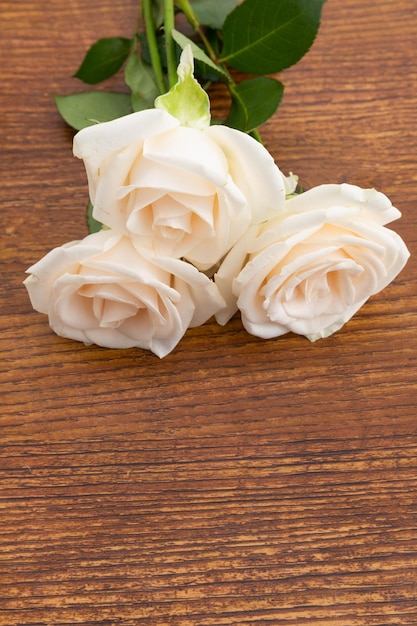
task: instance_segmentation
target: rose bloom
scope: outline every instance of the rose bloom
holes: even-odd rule
[[[217,263],[253,222],[259,223],[269,218],[285,204],[285,179],[268,152],[259,142],[242,132],[221,125],[202,128],[188,127],[164,110],[150,109],[82,129],[74,138],[74,154],[83,160],[86,168],[94,218],[113,229],[138,238],[142,246],[152,248],[156,256],[184,257],[202,270],[206,270]]]
[[[172,350],[184,334],[187,328],[202,324],[224,304],[216,286],[207,276],[185,261],[169,258],[151,258],[136,248],[129,238],[108,229],[88,236],[81,241],[75,241],[54,249],[26,271],[30,274],[24,281],[33,306],[36,310],[49,316],[50,326],[58,335],[91,344],[112,348],[126,348],[137,347],[151,350],[161,358]]]
[[[320,186],[287,200],[285,213],[256,228],[251,228],[231,251],[220,268],[215,279],[228,305],[216,315],[218,322],[224,324],[238,308],[241,312],[242,322],[248,332],[263,338],[275,337],[291,331],[305,336],[312,341],[329,336],[343,326],[368,299],[388,285],[404,267],[410,254],[399,235],[384,226],[401,216],[385,195],[372,189],[364,190],[349,184],[333,185]]]

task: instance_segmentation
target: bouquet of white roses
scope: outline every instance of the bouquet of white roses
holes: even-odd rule
[[[384,194],[346,184],[323,185],[299,194],[296,175],[284,176],[261,142],[257,128],[277,110],[284,85],[265,74],[278,72],[298,61],[310,47],[318,30],[323,0],[232,0],[222,3],[212,0],[142,1],[144,30],[130,39],[101,40],[90,49],[76,76],[92,84],[105,79],[125,64],[125,78],[131,94],[92,92],[56,99],[62,116],[79,131],[74,138],[74,154],[85,163],[90,197],[88,217],[91,232],[86,238],[57,247],[29,269],[25,283],[34,308],[48,315],[51,328],[61,336],[112,348],[145,347],[161,357],[171,352],[188,328],[205,323],[212,315],[223,325],[239,310],[246,331],[266,339],[292,331],[314,340],[336,332],[371,296],[385,287],[403,268],[410,254],[401,238],[385,225],[401,216]],[[224,80],[231,95],[230,111],[223,124],[210,119],[209,82]],[[189,38],[175,28],[183,15],[193,29]],[[259,76],[235,82],[232,68]]]

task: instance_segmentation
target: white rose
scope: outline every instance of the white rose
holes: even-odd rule
[[[34,309],[48,315],[50,326],[58,335],[87,343],[112,348],[124,348],[137,347],[151,350],[161,358],[172,350],[184,334],[187,328],[202,324],[224,304],[215,284],[190,264],[181,260],[169,258],[150,258],[137,249],[129,238],[108,229],[88,236],[81,241],[71,242],[53,250],[26,271],[31,275],[24,281]]]
[[[184,257],[202,270],[206,270],[217,263],[246,230],[250,223],[264,221],[284,206],[286,181],[267,150],[258,142],[246,134],[224,126],[188,127],[164,110],[150,109],[83,129],[74,137],[74,154],[84,160],[88,178],[90,198],[94,208],[93,216],[108,227],[138,238],[141,245],[152,248],[157,256]]]
[[[337,185],[322,185],[288,200],[284,214],[265,223],[258,229],[251,229],[232,250],[219,270],[216,280],[229,305],[216,316],[220,323],[225,323],[238,307],[241,312],[243,325],[249,333],[264,338],[275,337],[291,331],[305,336],[312,341],[329,336],[343,326],[368,299],[388,285],[404,267],[410,254],[398,234],[384,226],[401,215],[385,195],[372,189],[364,190],[352,185]]]

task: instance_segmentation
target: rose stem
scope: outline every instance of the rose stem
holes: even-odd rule
[[[174,0],[164,0],[164,27],[166,51],[167,65],[169,84],[171,88],[176,84],[178,79],[177,74],[177,60],[175,46],[175,42],[172,36],[172,31],[175,27],[174,14]]]
[[[166,92],[166,88],[161,60],[159,54],[157,41],[156,37],[155,26],[152,10],[152,0],[143,0],[142,6],[145,24],[146,34],[150,55],[152,67],[154,71],[157,87],[161,95]]]

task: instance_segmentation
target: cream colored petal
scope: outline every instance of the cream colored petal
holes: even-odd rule
[[[103,160],[132,144],[136,144],[138,152],[144,140],[150,136],[168,131],[179,126],[179,121],[165,111],[154,109],[149,109],[121,117],[111,121],[98,124],[84,128],[75,135],[73,143],[73,151],[75,156],[84,160],[89,176],[93,180],[99,176]]]
[[[182,171],[183,175],[190,173],[221,187],[226,184],[229,172],[228,162],[222,150],[211,137],[204,132],[193,128],[179,127],[173,131],[147,138],[144,144],[143,153],[145,158],[154,163],[172,167]]]
[[[238,276],[245,264],[248,256],[248,251],[251,247],[258,231],[258,225],[252,225],[232,248],[223,260],[214,276],[214,280],[221,294],[225,301],[225,305],[216,315],[216,319],[219,324],[225,325],[238,309],[237,304],[237,298],[233,291],[233,285],[234,279]]]
[[[318,209],[330,211],[329,220],[340,224],[344,215],[348,218],[355,215],[357,219],[362,219],[382,225],[389,223],[399,218],[401,214],[391,203],[387,196],[373,189],[362,189],[354,185],[344,184],[325,184],[313,188],[288,200],[285,208],[290,213],[307,212]]]
[[[176,279],[175,284],[178,290],[178,281],[181,281],[187,285],[190,296],[194,304],[194,310],[189,325],[193,327],[202,324],[218,311],[225,303],[223,298],[219,291],[217,285],[202,272],[189,263],[178,259],[165,257],[163,258],[154,258],[154,263],[165,270],[171,272]]]
[[[244,194],[249,202],[253,223],[260,223],[270,218],[283,210],[287,187],[284,175],[280,171],[269,152],[257,141],[248,135],[237,130],[219,125],[208,127],[204,132],[220,146],[228,161],[230,174],[234,182]]]

